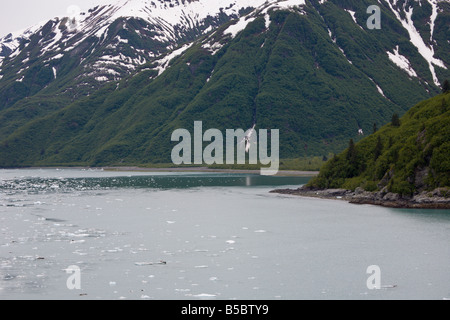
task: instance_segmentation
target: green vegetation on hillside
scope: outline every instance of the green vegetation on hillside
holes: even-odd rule
[[[282,159],[308,159],[317,155],[319,160],[331,153],[343,150],[351,137],[356,144],[360,138],[357,134],[359,127],[368,133],[389,122],[393,114],[404,115],[407,107],[437,93],[428,65],[409,41],[409,35],[389,10],[383,7],[383,30],[367,30],[362,27],[368,5],[378,3],[373,0],[330,0],[319,6],[316,1],[308,2],[301,12],[275,11],[270,13],[271,23],[267,30],[264,16],[258,17],[233,39],[224,32],[234,20],[222,26],[219,30],[200,39],[182,55],[173,59],[168,69],[159,76],[154,61],[150,61],[137,72],[115,83],[100,85],[93,79],[85,86],[78,87],[76,80],[80,70],[72,70],[71,65],[75,63],[75,57],[64,57],[58,66],[53,59],[47,68],[29,70],[22,84],[7,75],[0,84],[0,167],[80,165],[87,166],[162,164],[169,163],[172,148],[171,135],[175,129],[184,128],[192,132],[194,121],[203,121],[204,130],[214,128],[221,130],[241,128],[245,130],[256,124],[256,129],[280,129],[280,155]],[[412,78],[389,59],[387,52],[398,46],[401,54],[408,58],[420,77]],[[287,160],[281,165],[290,168],[306,167],[317,170],[321,161]],[[210,45],[219,43],[224,46],[214,55],[203,45],[208,41]],[[450,70],[436,68],[439,79],[450,75]],[[59,68],[57,79],[50,80],[52,64]],[[345,9],[354,9],[360,25],[356,24]],[[23,66],[8,64],[8,71],[18,72]],[[447,51],[443,50],[439,56],[444,62],[450,61]],[[42,89],[34,96],[28,96],[38,90],[37,86]],[[437,24],[446,17],[441,14]],[[436,28],[436,34],[441,35],[440,29]]]
[[[342,188],[354,190],[360,186],[367,191],[376,191],[387,187],[387,191],[404,195],[410,195],[418,191],[431,190],[438,188],[450,187],[450,91],[418,104],[400,119],[400,125],[388,124],[375,133],[356,144],[351,144],[347,150],[331,159],[322,169],[319,176],[312,180],[308,186],[314,188],[326,189],[331,188]]]

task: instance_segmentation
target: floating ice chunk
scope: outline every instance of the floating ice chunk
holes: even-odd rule
[[[397,285],[385,285],[381,286],[381,289],[392,289],[397,288]]]
[[[265,233],[268,231],[264,230],[257,230],[253,232],[257,233]]]
[[[138,266],[144,266],[161,265],[166,265],[167,263],[166,261],[162,261],[162,260],[158,262],[136,262],[135,265]]]
[[[210,298],[214,298],[218,295],[213,294],[209,294],[203,293],[201,294],[193,295],[193,297],[205,299],[206,297],[206,299]]]
[[[76,244],[83,243],[86,241],[84,240],[71,240],[70,243],[72,244]]]
[[[227,241],[226,242],[226,243],[230,244],[234,244],[237,242],[233,240],[229,240]]]
[[[201,268],[208,268],[208,266],[206,265],[198,265],[200,266],[197,266],[193,267],[198,269]]]
[[[14,279],[18,276],[8,274],[4,276],[3,276],[2,280],[7,281],[9,281]]]
[[[83,234],[74,234],[70,236],[81,238],[86,237],[90,237],[90,234],[84,233],[85,234],[81,233]]]
[[[82,250],[77,250],[71,253],[76,254],[82,256],[84,256],[88,254],[80,251]]]

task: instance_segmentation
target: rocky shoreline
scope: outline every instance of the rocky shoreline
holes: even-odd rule
[[[420,193],[411,197],[405,197],[398,194],[383,192],[369,192],[359,188],[353,191],[342,189],[332,189],[320,190],[303,187],[298,189],[280,189],[271,191],[271,193],[309,197],[325,199],[343,200],[355,204],[367,204],[376,205],[393,208],[433,209],[450,209],[450,197],[448,193],[448,189],[437,189],[433,191]]]

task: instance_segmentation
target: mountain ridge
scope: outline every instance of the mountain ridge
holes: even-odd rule
[[[395,2],[396,6],[383,5],[386,1],[353,1],[347,0],[310,1],[293,8],[291,3],[304,3],[292,0],[281,2],[281,8],[274,10],[278,3],[269,3],[257,9],[244,11],[238,20],[231,19],[193,41],[180,42],[172,53],[168,51],[143,63],[130,73],[117,77],[116,81],[101,81],[108,75],[94,74],[83,81],[89,85],[80,87],[70,79],[64,78],[64,70],[58,68],[51,59],[45,71],[48,78],[55,78],[35,95],[19,99],[11,105],[0,104],[0,119],[4,125],[0,130],[0,141],[6,148],[0,148],[0,166],[80,163],[92,165],[113,164],[137,164],[170,161],[170,131],[180,127],[191,128],[194,120],[205,119],[205,125],[216,128],[249,128],[256,122],[259,128],[279,128],[282,132],[282,157],[297,157],[307,155],[323,155],[343,149],[349,137],[354,137],[360,127],[369,132],[374,122],[383,125],[395,111],[403,115],[408,106],[438,92],[429,63],[410,40],[409,33],[391,10],[399,7],[399,17],[408,3],[415,9],[411,19],[434,21],[433,39],[428,35],[422,39],[432,39],[435,58],[444,61],[445,69],[432,64],[439,79],[447,78],[449,61],[446,41],[435,40],[444,38],[450,10],[447,1],[437,3],[441,11],[433,20],[428,18],[434,12],[429,0],[419,5],[414,1]],[[110,28],[119,30],[109,35],[121,45],[109,56],[118,58],[116,62],[126,61],[126,49],[132,38],[123,25],[130,30],[140,25],[137,21],[120,18]],[[370,31],[364,28],[367,7],[374,4],[382,5],[384,31]],[[21,73],[14,72],[10,61],[11,77],[8,85],[19,86],[20,82],[14,81]],[[8,91],[5,77],[0,83],[0,95]],[[400,62],[405,62],[417,75],[413,77]],[[43,138],[25,147],[31,136]],[[48,122],[58,124],[45,131]],[[430,15],[417,13],[428,8]],[[18,156],[21,149],[30,150]],[[426,28],[416,29],[425,34]],[[73,68],[66,66],[67,70],[73,73]],[[91,113],[84,113],[87,105]],[[49,132],[43,136],[40,131]]]

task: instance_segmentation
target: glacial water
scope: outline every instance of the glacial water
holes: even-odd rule
[[[257,299],[280,300],[303,299],[433,299],[440,300],[450,298],[450,211],[388,209],[374,206],[357,206],[341,201],[315,199],[269,194],[270,190],[280,187],[296,187],[307,182],[309,178],[295,177],[265,177],[243,174],[111,172],[96,170],[37,170],[0,170],[0,299]],[[374,265],[380,268],[381,289],[373,290],[368,289],[368,267]],[[66,272],[70,266],[78,266],[80,289],[69,290],[67,280],[73,275]]]

